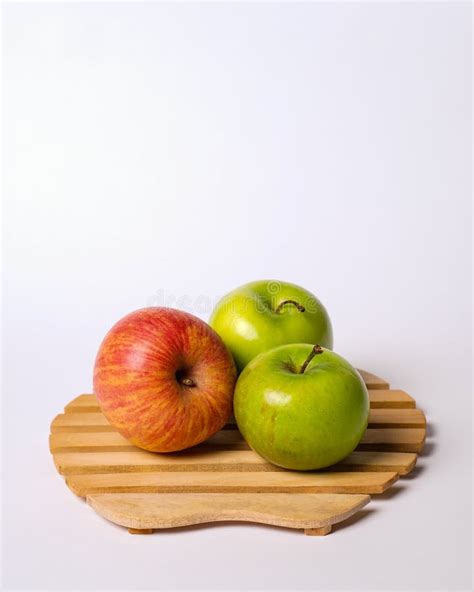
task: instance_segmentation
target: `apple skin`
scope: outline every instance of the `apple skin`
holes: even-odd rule
[[[367,389],[359,373],[345,360],[335,353],[324,349],[311,360],[302,375],[298,373],[314,347],[309,344],[292,344],[279,347],[259,355],[250,362],[239,376],[234,394],[234,413],[240,431],[251,448],[271,463],[288,469],[301,470],[314,470],[324,468],[340,461],[353,451],[361,440],[368,423],[369,401]]]
[[[232,400],[236,377],[236,369],[231,355],[220,338],[205,322],[190,314],[170,308],[150,307],[133,312],[121,319],[106,335],[98,351],[94,371],[94,391],[102,411],[113,426],[132,444],[149,451],[168,452],[182,450],[200,443],[219,431],[227,422],[232,411]]]
[[[214,309],[209,322],[212,327],[221,337],[233,355],[239,373],[256,355],[278,346],[290,343],[317,343],[332,350],[333,342],[331,321],[326,310],[320,301],[310,292],[294,284],[281,282],[274,280],[263,280],[244,285],[229,293],[220,300]],[[277,313],[278,305],[287,300],[293,300],[305,308],[303,313],[294,304],[286,304]]]

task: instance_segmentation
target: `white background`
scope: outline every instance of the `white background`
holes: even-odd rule
[[[4,588],[9,589],[371,589],[468,589],[471,575],[471,512],[470,259],[471,15],[468,3],[264,4],[8,4],[4,6],[4,330]],[[371,370],[414,395],[430,421],[430,439],[415,475],[375,501],[351,524],[321,539],[302,536],[301,532],[253,525],[214,525],[136,538],[101,519],[68,491],[54,469],[48,450],[49,422],[73,396],[90,390],[94,355],[104,332],[126,312],[151,304],[175,304],[206,318],[213,300],[238,285],[262,277],[296,282],[315,292],[329,309],[335,332],[335,349],[358,366]]]

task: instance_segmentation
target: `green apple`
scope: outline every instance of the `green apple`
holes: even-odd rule
[[[246,284],[229,293],[220,300],[213,311],[209,323],[214,330],[218,333],[233,355],[238,370],[241,371],[256,355],[278,346],[290,343],[317,343],[330,349],[333,345],[331,322],[324,306],[312,293],[297,285],[271,280],[266,280]]]
[[[369,401],[367,389],[359,373],[342,357],[331,351],[307,344],[291,344],[278,347],[259,355],[250,362],[239,376],[234,396],[234,412],[239,429],[249,446],[271,463],[285,468],[299,470],[313,470],[327,467],[341,460],[353,451],[361,440],[368,423]]]

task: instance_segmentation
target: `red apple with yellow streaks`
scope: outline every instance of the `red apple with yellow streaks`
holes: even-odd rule
[[[149,307],[130,313],[119,321],[106,335],[98,351],[94,371],[94,391],[102,411],[113,426],[131,443],[146,450],[158,452],[171,452],[185,449],[204,441],[222,428],[231,415],[236,372],[232,357],[221,339],[209,325],[191,314],[171,308]]]

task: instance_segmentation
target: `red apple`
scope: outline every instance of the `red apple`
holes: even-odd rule
[[[103,412],[112,425],[129,441],[140,448],[157,452],[173,452],[193,446],[207,439],[222,428],[231,415],[236,372],[232,357],[221,339],[210,326],[193,315],[172,308],[150,307],[133,312],[121,319],[106,335],[98,351],[94,371],[94,391]]]

